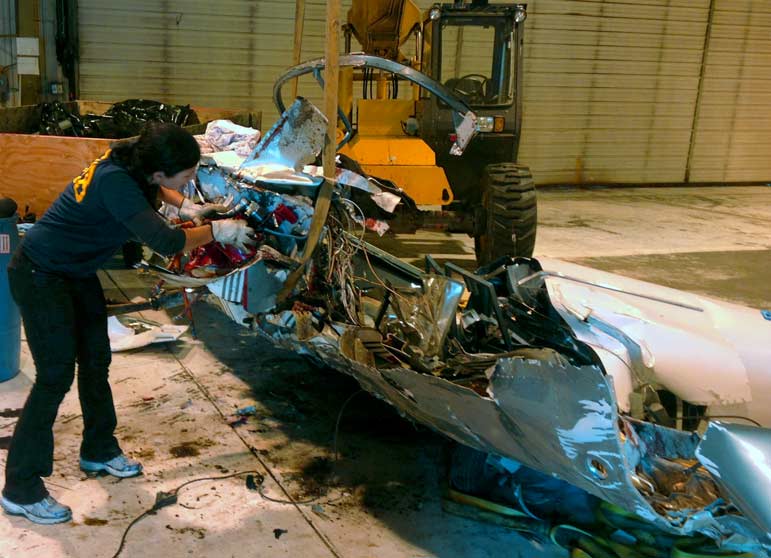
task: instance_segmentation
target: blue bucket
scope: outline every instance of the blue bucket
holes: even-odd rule
[[[18,216],[0,218],[0,382],[11,379],[19,373],[20,367],[21,321],[19,311],[11,295],[8,281],[7,268],[13,253],[18,245],[19,239],[17,228]]]

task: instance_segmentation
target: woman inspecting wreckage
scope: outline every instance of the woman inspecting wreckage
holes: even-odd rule
[[[88,472],[104,472],[119,477],[132,477],[142,473],[142,464],[124,455],[114,434],[117,420],[107,373],[111,360],[105,300],[96,272],[128,239],[138,239],[160,254],[171,255],[214,241],[241,246],[252,243],[251,230],[244,221],[227,219],[185,229],[173,227],[155,211],[159,200],[178,208],[181,219],[196,221],[217,207],[192,203],[178,191],[194,177],[201,152],[195,139],[188,132],[173,124],[149,123],[137,139],[117,143],[72,181],[39,221],[26,234],[8,266],[11,293],[20,310],[36,370],[36,378],[16,426],[7,456],[4,486],[0,503],[7,513],[24,516],[36,523],[49,524],[71,520],[72,511],[49,495],[42,478],[51,475],[53,466],[53,424],[62,400],[74,381],[76,361],[78,365],[78,390],[84,425],[79,467]]]

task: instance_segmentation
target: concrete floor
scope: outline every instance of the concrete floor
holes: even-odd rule
[[[0,515],[0,557],[113,557],[128,522],[152,505],[156,494],[195,479],[253,470],[265,477],[264,496],[296,503],[276,503],[247,488],[243,476],[194,483],[180,490],[178,503],[145,518],[130,531],[121,557],[230,556],[449,557],[533,557],[562,556],[555,548],[540,548],[507,529],[447,515],[441,509],[445,440],[398,417],[386,405],[361,392],[353,380],[337,372],[315,368],[296,355],[274,349],[202,302],[194,308],[197,339],[186,334],[180,343],[115,354],[111,374],[120,425],[118,435],[126,452],[144,461],[145,475],[120,481],[109,477],[86,477],[76,466],[81,422],[76,394],[68,394],[56,424],[55,471],[48,484],[53,494],[74,509],[74,523],[56,526],[36,526],[22,519]],[[536,255],[547,255],[756,307],[771,307],[765,274],[771,267],[771,188],[551,190],[540,193],[540,220]],[[380,244],[410,261],[425,253],[473,266],[473,244],[461,235],[424,234],[379,240]],[[7,440],[35,373],[24,344],[21,375],[0,385],[0,463],[4,463]],[[132,272],[111,269],[102,276],[109,297],[116,299],[146,294],[145,283]],[[254,404],[257,413],[238,426],[228,424],[236,409]],[[144,312],[143,317],[170,324],[176,312]],[[347,401],[336,440],[334,434],[339,411]]]
[[[539,192],[539,224],[534,256],[550,256],[672,287],[717,297],[754,307],[771,307],[771,296],[764,273],[771,270],[771,187],[654,188],[550,190]],[[466,236],[425,233],[418,236],[400,235],[378,243],[397,255],[422,266],[421,259],[414,255],[427,253],[473,268],[473,241]]]

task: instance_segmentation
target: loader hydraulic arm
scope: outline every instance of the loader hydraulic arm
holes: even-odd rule
[[[361,45],[364,53],[402,62],[406,58],[400,54],[399,49],[407,40],[415,28],[420,26],[421,16],[420,10],[412,0],[352,0],[352,6],[348,13],[348,25],[353,35]]]

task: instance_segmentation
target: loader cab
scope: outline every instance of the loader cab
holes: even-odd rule
[[[480,174],[485,165],[506,162],[516,162],[521,124],[522,66],[524,28],[526,4],[490,4],[478,1],[468,4],[436,4],[426,12],[422,25],[421,71],[441,83],[467,104],[478,115],[478,133],[461,157],[447,155],[453,140],[453,112],[442,100],[422,89],[416,108],[420,137],[437,153],[437,164],[445,169],[455,197],[471,204],[479,202],[471,178]]]
[[[473,109],[493,107],[511,107],[514,103],[517,90],[517,72],[521,57],[519,30],[525,18],[525,8],[521,5],[437,5],[428,11],[423,26],[422,71],[451,90],[462,99]]]

